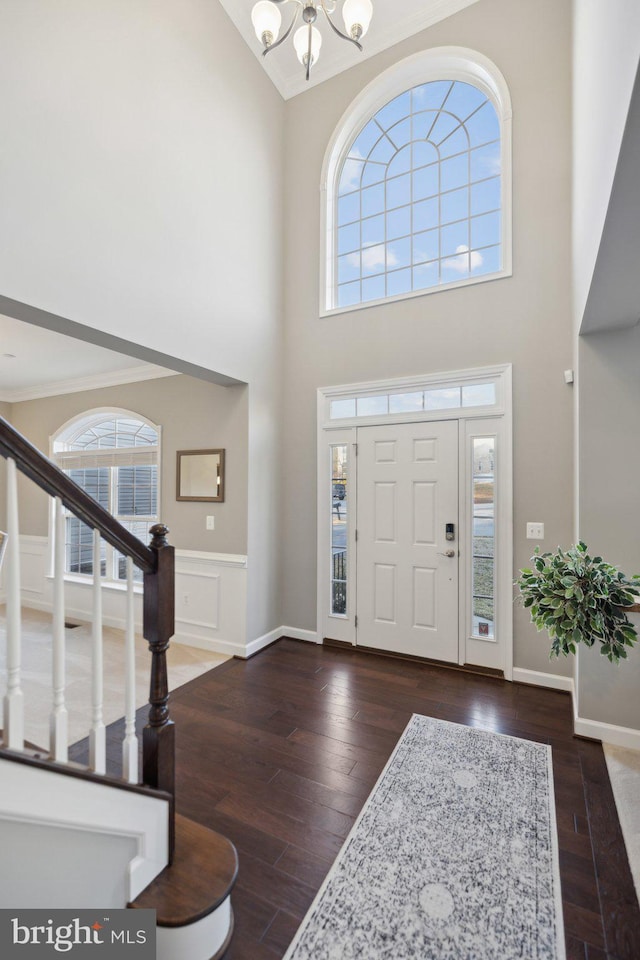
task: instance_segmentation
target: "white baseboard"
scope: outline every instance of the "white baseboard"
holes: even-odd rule
[[[565,691],[573,694],[574,690],[574,685],[573,678],[564,676],[514,667],[513,670],[513,681],[536,686]]]
[[[316,644],[321,643],[317,632],[288,626],[281,626],[246,644],[246,651],[241,655],[247,658],[252,656],[282,637],[286,637]]]
[[[196,648],[204,650],[208,652],[220,654],[228,656],[237,656],[241,657],[245,656],[245,650],[244,646],[238,642],[229,641],[218,638],[214,638],[210,639],[194,633],[190,633],[180,628],[180,623],[176,620],[176,633],[171,639],[171,645],[177,644]]]
[[[247,659],[277,640],[283,635],[283,628],[279,627],[247,643],[246,647],[242,656]]]
[[[586,719],[578,716],[576,710],[576,701],[574,696],[574,734],[617,746],[636,750],[640,750],[640,730],[620,726],[603,722]]]
[[[294,639],[317,644],[323,643],[317,631],[313,631],[286,626],[280,628],[282,636],[286,636]]]
[[[518,668],[513,669],[513,681],[569,692],[572,696],[574,727],[574,734],[625,748],[640,750],[640,730],[620,726],[603,722],[582,718],[577,714],[575,690],[573,678]]]

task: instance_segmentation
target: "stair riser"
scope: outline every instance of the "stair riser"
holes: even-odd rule
[[[229,896],[215,910],[195,923],[178,927],[157,927],[157,960],[216,960],[222,956],[230,941],[233,930],[233,915]]]

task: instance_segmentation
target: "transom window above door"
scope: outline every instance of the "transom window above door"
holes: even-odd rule
[[[324,312],[340,311],[506,275],[510,272],[509,135],[505,125],[510,117],[506,89],[483,60],[482,67],[470,58],[428,50],[398,72],[394,67],[370,86],[381,90],[366,96],[349,111],[330,148],[327,175],[327,256]],[[380,101],[380,91],[397,92],[399,82],[424,76],[424,80]]]

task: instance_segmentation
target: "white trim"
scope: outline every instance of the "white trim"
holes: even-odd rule
[[[455,46],[442,46],[421,51],[395,64],[371,81],[351,103],[338,122],[324,156],[320,188],[321,220],[320,253],[319,316],[323,318],[383,304],[511,276],[512,272],[512,112],[510,93],[504,75],[489,58],[470,48]],[[458,80],[472,84],[487,96],[495,108],[500,125],[501,159],[502,268],[496,272],[383,299],[342,307],[333,306],[336,286],[334,281],[336,224],[335,219],[335,201],[338,173],[344,153],[357,134],[376,113],[396,96],[415,86],[435,80]]]
[[[578,713],[578,700],[573,677],[546,673],[519,668],[513,668],[513,681],[569,692],[572,697],[572,703],[574,734],[580,736],[625,748],[640,750],[640,730],[580,717]]]
[[[276,628],[261,636],[247,643],[246,648],[242,654],[235,654],[244,658],[249,658],[276,641],[284,637],[288,637],[294,639],[316,644],[321,644],[322,640],[317,631],[313,631],[284,625]]]
[[[513,609],[511,601],[511,586],[513,578],[513,507],[512,364],[498,364],[493,366],[432,373],[420,376],[324,387],[317,390],[317,628],[320,636],[325,635],[327,619],[327,558],[329,554],[326,487],[327,449],[329,445],[352,442],[356,438],[355,427],[379,424],[456,420],[464,425],[479,423],[478,430],[495,434],[500,440],[499,474],[500,488],[498,562],[496,579],[498,602],[496,606],[496,625],[500,622],[502,657],[499,666],[507,680],[512,680],[513,662]],[[354,398],[388,392],[410,392],[415,389],[428,389],[436,385],[468,385],[489,380],[496,381],[496,402],[493,406],[455,408],[447,410],[418,411],[407,414],[386,414],[378,416],[330,419],[330,401],[339,398]],[[355,645],[355,577],[349,576],[351,599],[346,617],[331,618],[335,623],[340,622],[339,634],[334,637]],[[458,520],[460,527],[458,539],[461,561],[464,561],[470,511],[466,507],[460,511]],[[460,597],[459,630],[466,630],[466,597],[464,578],[459,583]],[[355,473],[351,466],[350,516],[357,516]],[[351,557],[355,557],[355,524],[350,524],[348,535],[348,549]],[[459,643],[459,662],[466,662],[466,641],[460,633]],[[463,455],[459,460],[459,477],[464,485],[466,459]],[[494,430],[486,428],[491,421],[498,422]],[[462,433],[466,436],[470,427],[463,427]]]
[[[492,366],[433,373],[416,376],[331,386],[318,388],[319,410],[319,421],[322,429],[339,430],[359,426],[408,422],[423,422],[431,420],[483,418],[504,415],[511,409],[511,363]],[[496,381],[496,404],[477,407],[462,407],[356,417],[330,419],[330,402],[337,399],[347,399],[365,397],[372,394],[397,393],[451,386],[468,386],[491,380]]]
[[[355,517],[357,513],[356,466],[356,427],[343,427],[342,421],[334,423],[330,431],[323,428],[325,398],[319,389],[317,400],[318,425],[317,434],[317,501],[316,505],[317,529],[317,575],[316,590],[317,632],[320,643],[324,636],[330,635],[327,626],[330,621],[332,625],[330,636],[335,640],[356,645],[355,620],[356,601],[355,578],[351,577],[349,569],[356,552],[355,524],[347,521],[347,615],[333,615],[329,613],[331,593],[331,550],[330,533],[332,512],[327,495],[330,488],[331,476],[330,447],[343,444],[349,448],[347,463],[350,516]]]
[[[460,502],[459,513],[460,535],[458,539],[460,547],[460,663],[468,663],[503,670],[505,679],[513,680],[513,611],[512,594],[513,572],[513,470],[511,424],[511,371],[507,370],[503,387],[506,398],[504,414],[464,420],[460,440]],[[475,437],[493,437],[495,441],[495,456],[494,471],[497,509],[495,513],[495,568],[494,639],[477,637],[472,634],[472,598],[471,594],[473,529],[472,511],[471,444]]]
[[[218,566],[247,568],[247,555],[242,555],[180,549],[176,548],[175,553],[176,561],[179,560],[184,567],[188,568],[189,566],[199,562],[204,562]]]
[[[210,960],[218,955],[233,927],[233,914],[229,895],[214,910],[198,920],[191,923],[176,927],[156,926],[157,960],[174,960],[187,957],[191,960]]]
[[[338,307],[321,309],[319,316],[323,319],[376,307],[387,304],[400,302],[452,290],[511,277],[513,274],[512,267],[488,274],[439,284],[426,288],[386,297],[380,299],[363,301],[358,303]]]
[[[281,632],[281,636],[287,637],[298,640],[318,644],[322,644],[322,639],[317,631],[308,630],[287,626],[283,626],[280,628]]]
[[[77,378],[26,387],[7,390],[0,393],[0,401],[13,403],[91,390],[137,382],[179,375],[180,372],[149,364]]]
[[[234,656],[244,656],[246,639],[246,558],[240,555],[210,554],[203,551],[184,551],[176,548],[175,633],[170,643],[192,646],[211,652]],[[24,606],[45,612],[51,612],[51,579],[44,574],[48,549],[47,538],[21,535],[20,542],[22,577],[22,601]],[[90,578],[66,577],[66,618],[89,622],[92,618],[92,582]],[[125,626],[123,601],[127,585],[114,582],[107,584],[103,581],[103,625],[122,630]],[[142,632],[142,595],[136,588],[136,631]],[[189,603],[184,603],[185,593],[189,596]]]
[[[617,746],[636,750],[640,750],[640,730],[587,719],[579,717],[576,712],[574,698],[574,731],[576,735],[598,740]]]
[[[44,769],[2,760],[2,794],[0,798],[0,820],[68,828],[136,839],[137,852],[128,865],[128,900],[134,900],[168,863],[168,802],[160,798],[130,791],[119,791],[119,802],[114,804],[114,788],[108,784],[71,778],[50,768]]]
[[[69,438],[74,439],[77,435],[76,426],[86,428],[112,418],[116,420],[120,418],[136,420],[149,426],[157,435],[157,443],[149,446],[149,451],[153,451],[154,455],[147,463],[156,467],[156,480],[157,508],[160,512],[162,501],[162,476],[163,472],[162,449],[162,426],[136,411],[111,405],[107,405],[88,409],[68,419],[49,437],[49,457],[61,470],[65,467],[59,463],[59,454],[53,450],[57,441],[65,446]],[[106,540],[106,575],[101,579],[102,585],[121,582],[113,576],[116,549]],[[54,570],[54,500],[50,497],[49,508],[49,531],[48,535],[49,553],[49,574],[52,575]],[[88,462],[100,454],[99,450],[78,451],[79,459],[84,452]],[[110,500],[115,489],[114,482],[114,475],[110,473]],[[148,519],[148,525],[159,521]],[[69,575],[65,569],[64,574],[66,580]],[[70,510],[66,516],[73,515]],[[121,449],[137,449],[133,447]]]
[[[573,695],[574,689],[572,677],[530,670],[523,668],[513,667],[513,681],[525,684],[568,692]]]
[[[64,573],[64,583],[75,584],[83,586],[93,587],[93,579],[91,575],[75,574]],[[113,590],[126,593],[128,588],[126,581],[102,580],[101,585],[103,590]],[[143,587],[141,583],[134,583],[133,589],[135,595],[143,595]],[[44,578],[48,581],[54,581],[54,575],[50,573]]]
[[[203,650],[209,653],[221,654],[225,656],[245,658],[245,647],[242,642],[217,638],[209,639],[197,633],[190,633],[181,629],[181,624],[189,622],[176,619],[176,632],[170,641],[171,645],[186,646]]]
[[[259,637],[251,641],[247,642],[243,656],[247,658],[251,657],[283,636],[282,627],[278,627]]]

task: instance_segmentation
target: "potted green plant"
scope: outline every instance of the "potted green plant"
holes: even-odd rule
[[[625,609],[637,602],[640,591],[640,575],[628,577],[599,556],[591,557],[585,544],[581,541],[566,552],[559,548],[555,553],[541,553],[537,547],[532,560],[534,568],[523,568],[515,582],[518,587],[525,607],[529,609],[532,621],[540,631],[546,629],[552,642],[551,657],[576,653],[577,643],[583,643],[590,647],[599,644],[601,654],[616,663],[627,657],[627,647],[632,647],[638,638],[636,629],[628,618]]]

